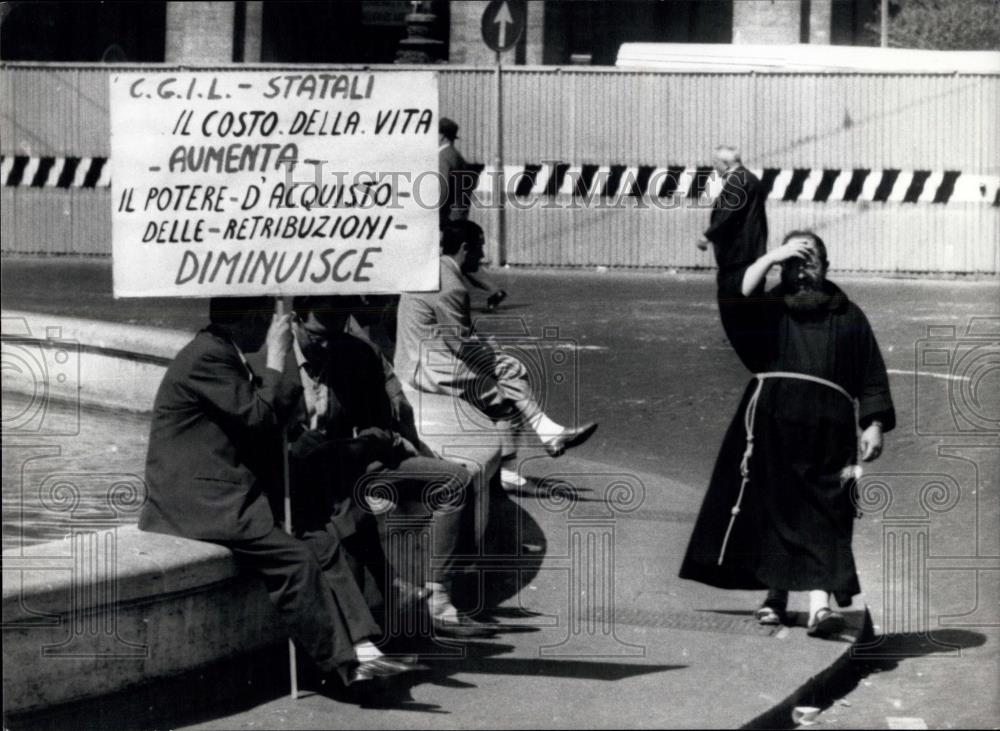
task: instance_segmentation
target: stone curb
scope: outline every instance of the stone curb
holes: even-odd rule
[[[863,625],[860,632],[852,643],[846,646],[844,651],[834,663],[810,678],[801,686],[771,709],[753,719],[741,727],[747,729],[772,729],[797,728],[792,721],[792,711],[798,705],[815,705],[813,699],[823,695],[828,688],[838,685],[850,674],[853,650],[856,645],[874,638],[874,627],[869,607],[865,604]]]

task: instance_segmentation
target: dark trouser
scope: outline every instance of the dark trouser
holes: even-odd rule
[[[361,596],[357,585],[349,572],[345,575],[335,549],[323,555],[304,542],[292,537],[275,527],[271,532],[261,538],[245,541],[212,541],[232,550],[239,564],[262,577],[271,600],[291,635],[323,672],[330,672],[339,666],[355,659],[354,643],[377,636],[381,633]]]
[[[431,515],[431,563],[430,580],[439,583],[447,582],[454,572],[455,559],[462,530],[467,517],[464,507],[470,500],[472,477],[463,466],[443,460],[419,456],[405,458],[393,469],[384,468],[367,473],[361,479],[379,494],[388,493],[396,497],[395,502],[421,505],[417,514]]]
[[[389,570],[379,537],[377,523],[374,516],[361,517],[352,534],[345,539],[340,537],[338,529],[333,521],[329,521],[322,527],[305,529],[298,533],[299,538],[310,548],[323,566],[327,567],[324,572],[331,582],[338,586],[350,587],[350,591],[341,593],[351,606],[363,605],[376,612],[384,610],[389,582]]]

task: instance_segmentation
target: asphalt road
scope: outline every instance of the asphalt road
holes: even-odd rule
[[[857,659],[852,681],[832,695],[815,699],[825,724],[838,728],[926,726],[995,728],[1000,714],[1000,637],[1000,566],[998,425],[1000,416],[1000,287],[992,281],[931,281],[833,277],[869,316],[888,366],[900,425],[887,436],[884,456],[865,471],[873,508],[858,524],[855,544],[864,588],[877,622],[890,639]],[[507,345],[534,354],[547,410],[560,422],[595,419],[602,425],[593,439],[575,452],[581,458],[661,475],[701,490],[708,480],[717,449],[748,375],[727,344],[718,321],[712,276],[638,272],[538,271],[511,269],[489,275],[512,294],[502,309],[482,326],[504,334]],[[3,260],[1,306],[141,324],[192,329],[204,322],[204,301],[144,300],[113,301],[108,262]],[[907,559],[898,553],[904,533],[917,549]],[[142,438],[130,442],[130,452],[141,452]],[[881,493],[891,497],[889,506],[875,505]],[[4,470],[5,513],[9,478]]]
[[[513,347],[538,355],[539,391],[551,414],[562,421],[597,419],[603,426],[580,454],[588,458],[621,462],[696,484],[707,482],[717,447],[749,376],[727,343],[718,320],[712,275],[580,270],[530,270],[514,268],[489,273],[489,277],[512,294],[498,313],[483,317],[482,329],[510,335],[502,339]],[[915,367],[918,348],[923,349],[930,328],[954,328],[955,336],[940,338],[951,349],[977,340],[963,337],[974,317],[996,329],[1000,311],[1000,289],[996,282],[844,278],[837,280],[869,316],[893,380],[901,426],[890,436],[883,464],[911,464],[923,454],[928,443],[915,439],[913,416],[919,405],[914,394],[919,393],[928,415],[951,411],[949,366]],[[5,258],[0,269],[0,306],[159,327],[195,330],[206,322],[207,306],[205,299],[112,299],[110,263],[106,260]],[[970,408],[994,425],[1000,414],[995,394],[1000,393],[1000,372],[996,369],[976,370],[979,404]],[[569,359],[554,365],[551,356],[557,350]],[[913,378],[919,378],[920,391],[912,389]],[[915,370],[935,375],[913,376]],[[971,403],[967,395],[959,406]]]

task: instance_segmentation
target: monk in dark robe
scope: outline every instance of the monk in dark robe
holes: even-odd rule
[[[810,591],[809,634],[819,636],[835,635],[844,625],[843,617],[829,608],[831,592],[843,607],[860,591],[851,544],[855,506],[852,497],[858,473],[857,455],[867,462],[880,456],[883,433],[895,427],[895,417],[884,362],[866,316],[836,285],[826,280],[827,254],[821,238],[810,232],[793,232],[776,248],[747,267],[742,276],[720,280],[720,311],[727,334],[744,364],[754,373],[725,437],[679,576],[727,589],[769,589],[769,595],[755,616],[763,624],[783,623],[788,591]],[[769,268],[781,264],[781,284],[764,294],[761,287]]]

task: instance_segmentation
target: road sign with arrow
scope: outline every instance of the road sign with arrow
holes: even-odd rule
[[[497,52],[505,51],[511,48],[517,43],[525,28],[526,14],[525,0],[492,0],[487,7],[482,16],[481,28],[484,41],[491,49]]]
[[[494,166],[498,176],[496,206],[496,244],[495,259],[501,266],[506,263],[505,185],[503,167],[503,127],[502,52],[514,47],[525,30],[527,10],[525,0],[491,0],[483,14],[481,24],[482,34],[485,42],[495,53],[496,60],[495,87],[496,151]]]

